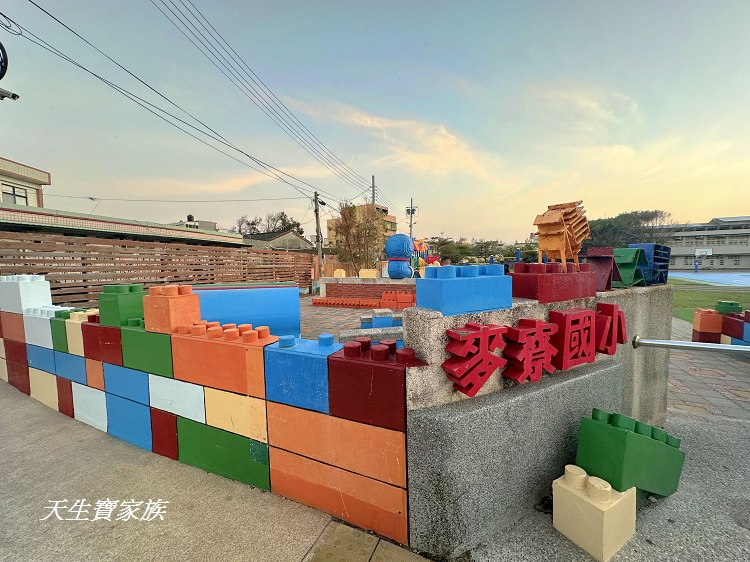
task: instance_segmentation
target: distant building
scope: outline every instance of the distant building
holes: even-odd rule
[[[395,216],[389,214],[389,211],[387,207],[380,205],[375,205],[375,208],[383,214],[383,223],[384,235],[387,237],[397,233],[397,220]],[[327,222],[328,239],[328,246],[336,247],[340,244],[340,240],[337,238],[336,229],[339,219],[329,219]],[[364,208],[369,207],[369,205],[358,205],[355,207],[358,211]]]
[[[256,234],[248,234],[244,235],[244,240],[245,244],[258,249],[295,250],[306,250],[315,248],[314,244],[302,236],[291,230],[280,231]]]
[[[50,173],[30,166],[0,157],[0,184],[2,188],[2,203],[32,207],[44,207],[43,194],[43,186],[51,185],[51,177]]]
[[[184,226],[182,227],[197,229],[211,231],[218,231],[217,223],[213,221],[196,220],[192,214],[186,216],[186,219],[188,220],[169,223],[172,226]]]
[[[675,230],[670,240],[665,243],[671,247],[671,257],[670,268],[677,270],[692,270],[694,266],[694,260],[698,259],[700,269],[737,269],[750,270],[750,216],[715,218],[706,223],[676,225]],[[696,257],[696,250],[700,254],[711,254]]]

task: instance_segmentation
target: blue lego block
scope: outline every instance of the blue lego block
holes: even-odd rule
[[[436,310],[447,316],[508,308],[512,307],[512,277],[504,275],[504,265],[498,264],[483,266],[455,266],[431,267],[426,268],[426,277],[416,279],[416,306]]]
[[[266,400],[329,414],[328,385],[328,356],[342,349],[343,344],[334,343],[332,334],[321,334],[317,341],[300,339],[292,336],[282,336],[278,342],[265,347],[264,352],[265,368]]]
[[[292,335],[299,338],[301,332],[300,321],[300,304],[299,289],[295,287],[217,289],[209,289],[194,285],[193,290],[200,298],[201,317],[211,321],[217,321],[221,323],[248,324],[255,326],[269,326],[272,335]]]
[[[647,285],[660,284],[667,283],[669,265],[671,254],[671,247],[653,243],[634,243],[627,246],[630,248],[639,248],[643,250],[648,264],[640,264],[636,267],[640,270]]]
[[[146,406],[106,392],[107,420],[107,432],[111,435],[148,451],[152,451],[152,436],[150,408]]]
[[[731,338],[731,344],[734,345],[750,346],[750,341],[746,340],[742,340],[734,338]]]
[[[399,317],[400,318],[394,318],[393,321],[393,327],[399,327],[403,326],[403,319]]]
[[[373,324],[372,319],[367,319],[369,320],[361,320],[360,323],[360,328],[363,329],[368,329],[373,328]]]
[[[112,394],[148,406],[149,404],[149,393],[148,374],[144,372],[103,362],[104,382],[104,387],[108,394]]]
[[[55,374],[60,377],[64,378],[83,385],[87,384],[85,361],[84,357],[54,350],[54,354]]]
[[[47,372],[47,373],[55,374],[55,367],[54,350],[47,348],[29,344],[26,344],[27,358],[28,366],[32,368]]]
[[[750,341],[750,324],[749,322],[745,322],[743,328],[743,335],[742,340],[746,341]]]
[[[393,327],[393,316],[387,316],[379,317],[377,316],[372,318],[372,328],[380,328]]]

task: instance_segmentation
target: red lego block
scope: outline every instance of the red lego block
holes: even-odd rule
[[[57,377],[58,403],[58,408],[61,413],[72,418],[74,417],[74,409],[72,389],[72,382],[69,380],[61,377]]]
[[[24,365],[28,365],[27,352],[26,344],[22,342],[9,339],[4,339],[5,357],[8,362],[11,362]]]
[[[532,383],[540,380],[544,372],[553,373],[556,369],[552,363],[552,359],[558,352],[551,343],[551,337],[559,330],[557,325],[534,319],[520,319],[516,327],[509,327],[505,335],[507,343],[502,355],[508,360],[508,365],[501,375],[506,378],[522,383],[529,379]]]
[[[405,428],[405,367],[424,366],[424,362],[417,360],[413,349],[407,348],[397,350],[395,341],[372,345],[369,337],[361,337],[354,341],[346,342],[341,350],[328,357],[328,367],[330,415],[358,422],[404,432]]]
[[[744,318],[744,314],[738,313],[730,313],[722,317],[722,334],[741,340],[744,336],[744,326],[745,322]]]
[[[560,311],[549,311],[549,321],[558,325],[558,331],[552,336],[551,343],[559,351],[553,358],[553,365],[558,369],[563,371],[580,364],[595,362],[595,314],[593,310],[577,308]]]
[[[179,326],[192,324],[201,320],[199,299],[198,295],[192,293],[192,285],[165,285],[148,288],[148,294],[143,299],[144,324],[146,331],[168,334],[172,334]]]
[[[152,407],[150,409],[151,413],[152,447],[153,452],[178,461],[177,416],[173,414]]]
[[[102,326],[99,322],[99,315],[89,315],[87,322],[80,323],[83,335],[84,353],[85,357],[119,366],[123,365],[121,337],[121,331],[119,327],[113,326]]]
[[[744,313],[744,321],[748,323],[750,323],[750,310],[745,310]]]
[[[347,308],[378,308],[380,304],[380,300],[374,299],[346,298],[339,297],[313,297],[313,305],[318,306],[349,307]]]
[[[614,261],[613,248],[609,247],[596,247],[587,249],[586,259],[591,271],[595,274],[595,283],[597,292],[612,290],[612,285],[616,268]]]
[[[701,332],[696,330],[692,330],[692,341],[695,342],[717,344],[721,343],[721,333],[705,332]]]
[[[462,328],[446,330],[449,341],[445,348],[452,356],[441,364],[452,384],[454,389],[473,398],[495,371],[505,366],[507,361],[493,352],[503,350],[504,345],[503,334],[507,332],[508,327],[491,324],[468,323]]]
[[[536,299],[541,303],[557,302],[586,297],[594,297],[596,293],[596,274],[589,270],[589,264],[580,264],[580,270],[576,272],[574,264],[568,264],[568,272],[563,272],[560,263],[525,263],[519,262],[514,265],[514,272],[510,273],[512,277],[512,296],[518,298]]]
[[[6,359],[8,382],[10,384],[20,391],[30,396],[30,387],[29,368],[27,364],[23,363],[16,363]],[[7,350],[7,345],[10,340],[5,340],[6,348]]]
[[[101,348],[99,332],[99,323],[98,315],[94,314],[88,315],[88,321],[81,323],[81,329],[83,341],[84,357],[102,362],[101,353]]]
[[[620,310],[618,304],[601,303],[597,303],[596,321],[595,330],[595,346],[596,352],[612,355],[616,354],[616,347],[618,343],[623,344],[627,342],[627,334],[624,313]]]

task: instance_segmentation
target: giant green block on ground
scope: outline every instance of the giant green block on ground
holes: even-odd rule
[[[268,445],[251,439],[180,417],[177,417],[179,461],[228,478],[233,479],[269,491],[270,487],[270,478]]]
[[[103,292],[98,295],[98,302],[100,322],[101,326],[115,326],[117,327],[127,325],[129,319],[143,319],[143,298],[145,295],[143,285],[139,284],[131,284],[129,285],[109,285],[103,287]]]
[[[170,335],[145,331],[142,319],[133,319],[128,322],[129,325],[121,327],[121,341],[123,361],[123,366],[153,374],[173,378],[171,339]]]
[[[612,414],[594,408],[591,419],[581,418],[576,465],[584,469],[588,474],[606,480],[615,489],[622,492],[632,487],[657,495],[668,496],[677,490],[686,453],[680,450],[680,440],[668,434],[663,430],[619,414]]]

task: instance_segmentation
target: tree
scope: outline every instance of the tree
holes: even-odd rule
[[[584,247],[608,246],[613,248],[626,247],[631,243],[641,243],[650,242],[665,244],[675,232],[676,222],[671,219],[671,214],[661,210],[652,210],[650,211],[633,211],[621,214],[611,218],[597,219],[589,221],[589,226],[591,230],[591,240],[584,241]]]
[[[304,232],[300,222],[288,216],[284,211],[274,213],[269,213],[263,218],[257,215],[250,221],[246,214],[237,219],[234,226],[229,231],[236,232],[246,235],[290,230],[302,236]]]
[[[385,229],[381,212],[373,205],[365,205],[357,206],[347,201],[340,203],[339,212],[340,217],[335,221],[335,228],[339,251],[338,256],[341,261],[351,263],[358,276],[361,269],[374,267],[384,247],[385,235]]]

